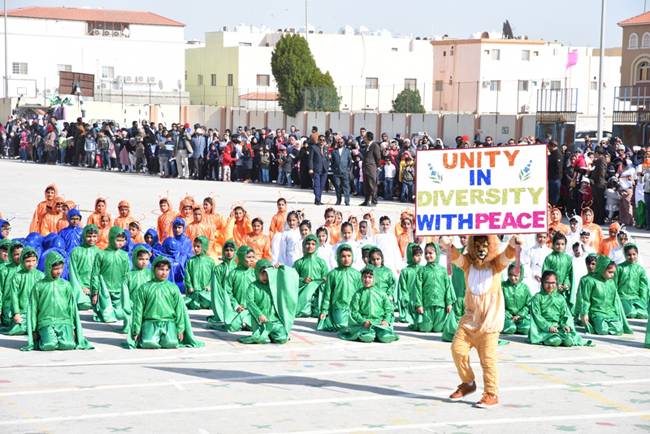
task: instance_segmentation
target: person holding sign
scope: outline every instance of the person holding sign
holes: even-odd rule
[[[484,390],[482,398],[476,403],[477,407],[492,408],[498,405],[498,376],[496,362],[496,349],[498,345],[499,333],[503,327],[505,315],[505,304],[501,284],[501,272],[515,259],[516,247],[523,244],[522,239],[517,234],[511,238],[507,247],[502,253],[498,253],[499,239],[494,235],[480,235],[469,237],[466,254],[462,254],[452,245],[447,237],[441,237],[441,244],[449,252],[451,261],[465,272],[466,279],[465,312],[460,322],[451,346],[452,356],[462,382],[454,393],[450,394],[450,400],[459,400],[476,391],[475,376],[469,361],[469,352],[472,347],[477,349],[483,370]]]

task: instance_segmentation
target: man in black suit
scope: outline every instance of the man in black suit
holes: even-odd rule
[[[335,142],[335,148],[331,155],[331,164],[333,175],[333,181],[336,194],[336,205],[340,205],[343,196],[346,207],[349,206],[350,198],[350,174],[352,166],[352,158],[350,149],[345,146],[343,138],[341,136],[337,136]]]
[[[309,160],[309,174],[313,176],[313,187],[316,205],[322,205],[321,200],[322,191],[324,190],[326,186],[329,167],[328,153],[326,140],[324,135],[318,135],[318,143],[312,145],[311,157]]]
[[[363,184],[364,196],[364,202],[359,206],[375,206],[377,203],[377,173],[381,158],[381,152],[380,145],[374,141],[374,136],[372,132],[368,131],[365,135],[366,151],[362,163]]]

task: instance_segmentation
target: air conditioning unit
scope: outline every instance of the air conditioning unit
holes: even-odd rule
[[[136,78],[136,82],[139,83],[144,83],[145,81],[144,77],[142,76],[137,76]]]
[[[155,84],[156,82],[156,78],[151,76],[149,78],[148,76],[147,83],[151,84]]]
[[[491,86],[491,82],[489,81],[483,81],[482,83],[482,87],[485,88],[489,88]]]
[[[104,30],[103,33],[104,36],[109,36],[111,35],[111,31],[107,30]]]
[[[523,104],[520,109],[520,113],[529,113],[530,109],[530,106],[527,104]]]
[[[117,37],[121,36],[122,33],[119,31],[113,31],[113,37]]]
[[[97,29],[95,29],[92,31],[92,35],[97,36],[99,36],[101,34],[101,30]]]
[[[131,76],[125,76],[124,78],[124,82],[127,83],[133,83],[133,77]]]

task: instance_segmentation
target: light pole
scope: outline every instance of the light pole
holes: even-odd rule
[[[598,107],[597,120],[597,140],[600,141],[603,135],[603,109],[602,105],[603,99],[602,91],[603,87],[603,79],[604,47],[605,19],[606,0],[601,0],[601,12],[600,35],[599,67],[598,86]]]
[[[5,60],[4,69],[4,97],[7,98],[8,96],[8,50],[7,27],[7,0],[3,0],[4,16],[4,62]]]

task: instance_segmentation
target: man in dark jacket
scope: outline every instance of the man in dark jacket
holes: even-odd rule
[[[563,157],[558,147],[557,142],[551,141],[548,146],[549,154],[547,158],[548,162],[548,180],[549,202],[554,206],[558,204],[560,197],[560,188],[562,176],[563,162]]]
[[[313,186],[316,205],[322,205],[321,200],[322,191],[324,190],[326,186],[329,167],[329,162],[328,158],[327,145],[324,135],[320,135],[318,138],[318,143],[313,145],[311,151],[311,157],[309,160],[309,174],[313,176]]]
[[[595,157],[592,163],[593,169],[590,176],[592,181],[592,190],[594,218],[594,222],[598,224],[604,224],[605,214],[605,190],[607,186],[607,163],[605,158],[604,151],[601,147],[597,147],[594,153]]]
[[[372,132],[369,131],[365,133],[366,152],[363,158],[362,167],[363,180],[364,202],[359,206],[375,206],[377,203],[377,173],[381,158],[381,152],[380,145],[374,141],[374,136]]]
[[[340,205],[343,196],[345,205],[349,207],[350,197],[350,174],[352,166],[352,158],[350,149],[344,146],[344,139],[340,136],[336,136],[335,147],[331,155],[331,164],[333,175],[333,181],[336,194],[336,205]]]

